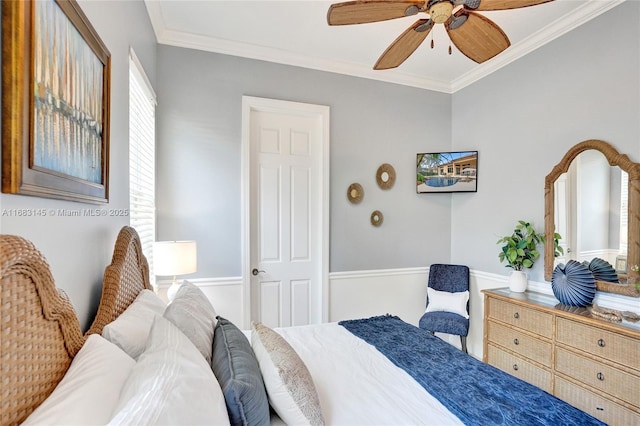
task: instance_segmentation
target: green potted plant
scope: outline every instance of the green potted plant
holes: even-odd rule
[[[529,222],[520,220],[511,235],[505,236],[498,240],[496,244],[502,244],[501,250],[499,254],[499,258],[501,262],[507,261],[506,267],[514,269],[509,279],[509,284],[511,291],[518,292],[525,292],[527,285],[527,277],[523,270],[525,268],[529,269],[533,266],[535,261],[539,258],[540,254],[537,250],[537,245],[545,243],[545,237],[543,233],[536,232]]]

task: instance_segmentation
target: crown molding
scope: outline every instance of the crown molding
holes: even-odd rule
[[[449,82],[430,79],[417,75],[399,72],[395,70],[375,71],[371,67],[353,63],[330,60],[303,55],[279,49],[199,35],[182,31],[171,30],[166,27],[162,15],[160,2],[151,0],[145,0],[145,2],[158,43],[161,44],[247,58],[252,59],[341,74],[415,87],[441,92],[450,93],[451,87]]]
[[[234,56],[335,73],[370,79],[451,94],[479,80],[609,10],[626,0],[589,0],[582,8],[567,15],[562,16],[494,58],[476,67],[471,71],[452,81],[435,80],[404,72],[398,69],[381,71],[376,71],[365,65],[312,57],[274,48],[209,37],[167,28],[162,15],[161,2],[153,0],[144,0],[158,43],[168,45]]]
[[[603,13],[624,2],[626,0],[590,0],[587,4],[578,10],[566,15],[562,16],[497,56],[462,76],[451,82],[452,93],[453,93],[479,80],[516,60],[530,53],[540,47],[569,32]]]

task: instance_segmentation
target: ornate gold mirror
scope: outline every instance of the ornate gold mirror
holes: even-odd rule
[[[635,163],[606,142],[598,140],[588,140],[573,146],[545,178],[545,255],[544,264],[545,280],[550,281],[556,263],[564,263],[568,260],[589,261],[595,257],[601,257],[613,266],[618,274],[618,283],[596,280],[597,290],[636,297],[640,297],[640,293],[635,284],[640,281],[636,265],[640,265],[640,163]],[[561,234],[560,245],[565,252],[557,260],[554,255],[554,232]]]

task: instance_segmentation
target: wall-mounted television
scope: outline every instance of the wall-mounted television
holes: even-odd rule
[[[478,151],[459,151],[455,152],[442,152],[418,153],[416,161],[417,167],[417,180],[416,189],[417,193],[432,193],[477,192],[478,166]]]

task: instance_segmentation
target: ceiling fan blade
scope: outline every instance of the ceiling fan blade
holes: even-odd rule
[[[434,22],[428,19],[420,19],[400,35],[385,51],[379,58],[374,67],[375,70],[383,70],[397,67],[405,61],[417,48],[425,39],[430,32],[434,25]]]
[[[510,42],[508,38],[501,28],[492,21],[482,15],[462,9],[457,12],[445,25],[448,34],[454,44],[463,54],[477,63],[481,63],[492,58],[503,51],[510,46]]]
[[[465,0],[464,3],[465,8],[480,11],[486,11],[503,10],[521,8],[546,3],[554,0]]]
[[[392,0],[359,0],[333,4],[329,8],[327,16],[328,25],[343,25],[367,23],[389,20],[417,14],[424,5],[424,1],[408,0],[390,1]]]

